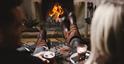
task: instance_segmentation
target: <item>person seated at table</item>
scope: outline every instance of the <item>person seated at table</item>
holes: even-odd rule
[[[63,31],[65,39],[65,44],[66,42],[68,46],[72,48],[72,52],[73,51],[75,50],[76,53],[76,50],[76,49],[79,44],[84,45],[86,45],[86,47],[89,42],[87,42],[85,38],[82,38],[80,34],[77,26],[76,21],[75,22],[72,14],[72,12],[70,12],[67,18],[69,19],[69,23],[70,23],[69,29],[66,27],[64,23],[60,20],[59,22],[60,22],[63,29]]]
[[[23,24],[22,23],[24,19],[24,15],[22,10],[20,6],[21,5],[23,1],[21,0],[0,0],[0,63],[3,64],[43,64],[42,60],[39,58],[33,56],[28,53],[29,52],[23,51],[18,51],[17,48],[21,47],[20,39],[21,31],[22,33],[22,28]]]
[[[71,47],[70,48],[71,53],[70,60],[72,63],[78,63],[80,64],[84,63],[85,59],[86,59],[85,56],[86,56],[85,53],[87,52],[88,48],[88,44],[89,42],[85,40],[87,39],[83,38],[82,38],[79,32],[76,22],[73,17],[72,12],[70,12],[67,18],[69,19],[69,23],[70,23],[69,29],[67,28],[63,22],[64,21],[59,20],[59,22],[60,22],[63,29],[64,36],[65,38],[65,44],[66,42],[67,46]],[[72,59],[76,60],[76,62],[73,61]]]

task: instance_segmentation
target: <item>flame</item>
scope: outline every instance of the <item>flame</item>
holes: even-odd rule
[[[54,20],[58,19],[60,16],[64,14],[64,11],[62,7],[59,3],[57,3],[53,6],[52,10],[50,10],[48,14],[49,14],[49,16],[53,17]]]

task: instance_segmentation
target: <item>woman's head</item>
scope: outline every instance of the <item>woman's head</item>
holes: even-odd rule
[[[88,61],[87,60],[87,64],[92,64],[93,62],[97,62],[99,64],[105,63],[110,56],[113,58],[115,58],[115,57],[119,55],[117,54],[122,54],[122,51],[124,50],[120,49],[124,47],[122,46],[124,41],[123,39],[124,37],[124,18],[123,20],[124,14],[124,2],[119,2],[123,0],[118,1],[120,0],[115,1],[117,0],[107,0],[105,1],[99,6],[97,8],[95,12],[92,20],[91,29],[91,50],[92,52],[90,57]]]
[[[22,24],[22,19],[23,21],[22,17],[23,18],[22,10],[21,10],[20,6],[22,2],[22,0],[0,0],[0,10],[1,8],[0,13],[0,47],[4,47],[7,46],[7,47],[11,46],[9,47],[13,46],[13,47],[17,45],[16,42],[20,41],[19,40],[20,28]]]

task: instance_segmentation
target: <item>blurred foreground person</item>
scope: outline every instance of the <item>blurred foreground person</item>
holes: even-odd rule
[[[93,18],[91,25],[91,54],[89,58],[85,64],[124,64],[124,0],[107,0],[103,2],[102,2],[98,7],[96,10],[94,15]]]
[[[1,63],[6,64],[42,64],[41,60],[38,58],[32,56],[27,52],[21,51],[17,51],[17,48],[19,48],[21,44],[20,42],[20,38],[21,30],[23,19],[24,16],[23,15],[22,8],[21,10],[20,6],[22,2],[21,0],[0,0],[0,64],[3,64]]]

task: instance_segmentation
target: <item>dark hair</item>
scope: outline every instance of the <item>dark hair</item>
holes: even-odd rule
[[[15,19],[12,13],[12,9],[18,7],[16,6],[20,6],[22,2],[22,0],[0,0],[0,26],[2,27],[4,27],[7,26],[5,27],[10,26],[8,25],[14,23],[12,21]],[[10,20],[11,20],[11,21],[10,22]]]
[[[15,9],[19,6],[21,5],[22,1],[23,0],[0,0],[0,28],[1,32],[0,32],[2,35],[1,34],[2,40],[2,42],[0,42],[0,46],[15,47],[13,46],[19,45],[17,43],[20,37],[19,36],[17,31],[18,29],[19,28],[15,26],[16,23],[16,26],[18,22],[16,20],[17,16],[16,18],[15,12],[16,13]]]

